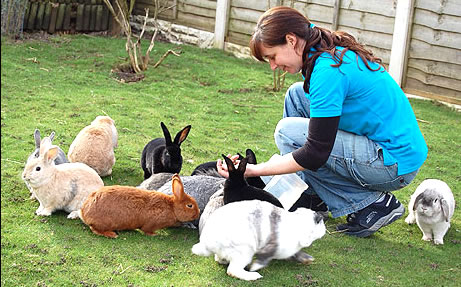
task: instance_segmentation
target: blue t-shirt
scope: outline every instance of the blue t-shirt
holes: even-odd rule
[[[415,171],[422,165],[427,156],[427,145],[417,123],[416,118],[409,102],[403,91],[388,73],[382,68],[378,71],[372,71],[367,68],[362,60],[352,51],[347,51],[344,56],[343,61],[340,67],[331,67],[335,62],[328,53],[322,54],[316,61],[311,75],[309,93],[305,95],[310,99],[310,117],[333,117],[340,116],[339,129],[348,132],[367,137],[383,148],[384,165],[390,165],[398,163],[398,174],[401,175]],[[375,69],[380,65],[376,63],[368,62],[371,68]]]

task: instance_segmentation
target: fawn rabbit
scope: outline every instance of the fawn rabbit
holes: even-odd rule
[[[93,168],[101,176],[109,176],[112,172],[112,168],[115,163],[114,149],[118,144],[118,134],[113,120],[107,116],[98,116],[92,121],[91,125],[87,126],[80,131],[70,146],[68,154],[69,160],[72,162],[82,162]]]
[[[169,195],[159,192],[146,190],[128,186],[110,186],[104,187],[92,193],[87,199],[80,210],[79,215],[83,222],[89,226],[93,233],[111,238],[117,238],[115,231],[126,230],[140,229],[147,235],[155,235],[155,230],[173,226],[177,226],[182,222],[192,221],[198,218],[199,214],[199,210],[196,201],[184,192],[184,188],[179,175],[175,174],[172,180],[172,187],[173,195]]]

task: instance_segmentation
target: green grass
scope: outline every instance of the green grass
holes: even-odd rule
[[[294,262],[274,260],[261,271],[262,279],[249,283],[226,276],[225,267],[216,264],[212,258],[194,256],[189,249],[198,241],[198,231],[179,228],[164,229],[153,238],[136,231],[121,231],[119,238],[112,240],[94,235],[80,220],[68,220],[65,213],[59,212],[49,217],[34,216],[39,203],[29,199],[29,192],[21,178],[25,161],[34,148],[33,131],[38,127],[44,136],[55,130],[55,142],[66,152],[78,132],[98,115],[108,114],[115,120],[119,135],[119,144],[112,176],[104,178],[105,184],[137,185],[142,182],[143,174],[139,163],[143,146],[153,138],[162,136],[160,121],[164,121],[174,134],[188,124],[193,125],[189,136],[182,146],[184,161],[182,174],[187,175],[200,163],[219,158],[221,153],[243,152],[247,147],[254,150],[259,161],[266,161],[277,151],[273,138],[273,131],[282,114],[284,92],[271,92],[272,72],[268,66],[251,60],[242,60],[217,50],[202,50],[196,47],[155,43],[152,63],[169,48],[182,49],[181,57],[170,56],[156,69],[149,67],[142,82],[126,84],[118,83],[110,74],[111,68],[125,60],[124,39],[78,36],[49,37],[46,41],[30,40],[14,43],[2,39],[1,60],[1,286],[459,286],[461,279],[461,212],[457,209],[443,247],[420,240],[422,235],[417,226],[409,226],[401,219],[368,238],[356,238],[336,233],[328,234],[305,250],[316,258],[314,264],[306,266]],[[413,183],[394,194],[407,206],[412,191],[426,178],[438,178],[447,182],[460,203],[461,187],[461,114],[437,103],[410,99],[429,148],[429,156]],[[332,232],[336,224],[344,222],[344,218],[330,219],[326,222],[328,230]],[[301,80],[298,76],[288,76],[285,85]]]

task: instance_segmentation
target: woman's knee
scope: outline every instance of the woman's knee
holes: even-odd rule
[[[291,85],[288,89],[285,95],[284,113],[283,117],[301,117],[310,118],[310,102],[306,96],[304,91],[302,82],[298,82]]]
[[[275,143],[279,149],[283,146],[290,145],[295,147],[299,147],[303,145],[307,139],[308,129],[309,123],[309,119],[300,117],[287,117],[289,118],[284,118],[279,121],[275,129],[274,134]]]

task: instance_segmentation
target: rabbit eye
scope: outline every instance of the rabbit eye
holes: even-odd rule
[[[39,152],[35,153],[35,158],[38,158],[39,156]]]
[[[191,207],[194,205],[190,204],[185,205],[189,208],[193,208]]]
[[[39,171],[41,170],[41,167],[35,167],[37,168],[34,170]]]

